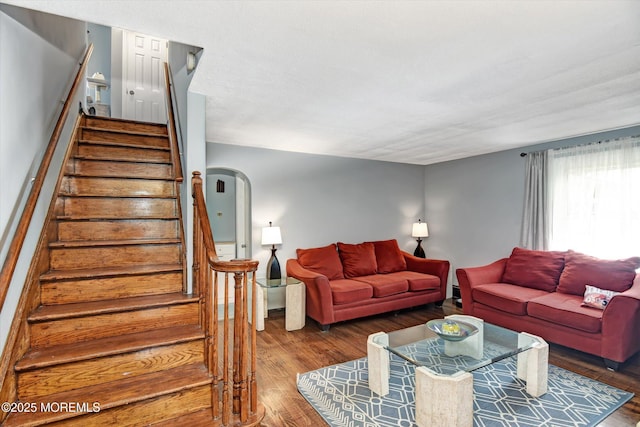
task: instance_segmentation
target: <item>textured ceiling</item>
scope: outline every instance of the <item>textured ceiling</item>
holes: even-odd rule
[[[420,164],[428,164],[502,150],[558,139],[640,124],[640,1],[275,1],[58,1],[6,1],[12,4],[115,27],[134,30],[205,48],[190,90],[206,95],[207,141],[321,154]]]

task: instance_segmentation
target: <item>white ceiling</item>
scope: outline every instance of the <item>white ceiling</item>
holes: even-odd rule
[[[74,1],[70,0],[42,1],[13,0],[8,3],[106,25],[134,30],[205,48],[190,90],[206,95],[207,140],[220,143],[419,164],[429,164],[605,130],[640,124],[640,1],[220,1]]]

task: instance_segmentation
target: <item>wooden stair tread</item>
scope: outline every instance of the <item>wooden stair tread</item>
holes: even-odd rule
[[[63,191],[59,191],[58,194],[59,197],[63,197],[77,199],[111,199],[115,200],[130,199],[175,199],[178,197],[174,194],[170,195],[144,195],[130,194],[114,196],[115,195],[104,195],[82,194],[75,193]]]
[[[180,304],[186,304],[198,301],[199,297],[178,292],[165,294],[122,298],[110,300],[92,301],[88,302],[41,306],[32,312],[27,319],[32,323],[61,319],[74,318],[100,314],[132,311],[134,310]]]
[[[170,151],[170,147],[164,147],[152,146],[141,144],[111,141],[99,141],[93,140],[81,139],[77,142],[82,143],[96,145],[111,146],[115,146],[131,148],[147,149],[152,150]]]
[[[103,157],[77,154],[72,158],[80,160],[103,161],[124,162],[141,163],[164,164],[171,164],[171,161],[165,161],[157,159],[144,159],[127,160],[119,158],[115,158],[111,159]]]
[[[166,134],[161,134],[150,132],[129,130],[123,129],[115,129],[106,127],[92,126],[82,126],[81,129],[86,130],[98,131],[103,132],[120,134],[136,136],[146,136],[166,139],[169,136]]]
[[[118,267],[105,267],[85,269],[67,270],[52,270],[41,275],[40,280],[44,282],[67,279],[75,279],[107,277],[114,276],[151,274],[159,272],[182,271],[183,268],[181,264],[151,264],[147,265]]]
[[[180,218],[177,216],[131,216],[127,217],[123,216],[116,217],[92,216],[68,215],[61,215],[56,217],[56,221],[85,221],[89,220],[98,221],[114,221],[121,220],[123,221],[138,220],[142,221],[147,220],[177,220]]]
[[[132,125],[136,126],[140,125],[152,127],[162,131],[166,136],[167,132],[167,125],[163,123],[149,122],[116,117],[92,116],[87,116],[87,119],[93,122],[99,122],[107,124],[107,125],[120,123]],[[101,128],[106,128],[103,126],[99,126],[95,125],[92,127]]]
[[[51,402],[88,402],[89,406],[94,402],[99,402],[101,411],[181,391],[194,387],[210,384],[212,380],[203,364],[193,364],[185,366],[123,379],[91,386],[32,399],[30,403],[34,403],[39,409],[44,404]],[[5,422],[5,427],[18,426],[32,426],[45,424],[82,415],[80,412],[49,412],[38,411],[34,412],[12,413]]]
[[[70,172],[65,174],[65,176],[70,177],[87,178],[114,179],[139,180],[162,181],[167,181],[174,182],[175,178],[165,176],[157,175],[149,175],[145,176],[137,175],[112,175],[97,173],[86,173]]]
[[[130,334],[103,338],[71,344],[65,344],[42,348],[29,350],[22,359],[17,362],[15,366],[16,371],[21,372],[61,364],[137,351],[152,347],[170,345],[204,338],[204,333],[198,325],[185,325]]]
[[[156,239],[132,239],[110,240],[89,240],[67,241],[61,241],[51,242],[49,245],[50,248],[71,248],[75,247],[79,248],[84,247],[115,246],[149,245],[154,245],[177,244],[181,243],[181,239],[177,238],[160,238]]]

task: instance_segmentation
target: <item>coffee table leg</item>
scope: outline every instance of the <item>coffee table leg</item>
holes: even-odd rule
[[[266,314],[267,307],[266,294],[265,290],[260,286],[256,286],[256,296],[255,294],[256,302],[256,331],[263,331],[265,328],[265,323],[264,318],[267,317]]]
[[[389,356],[389,352],[384,347],[389,345],[388,335],[382,332],[369,335],[367,342],[368,370],[368,374],[369,388],[374,392],[381,396],[386,396],[389,392],[389,379],[390,375]]]
[[[287,331],[292,331],[302,329],[305,325],[305,286],[303,282],[298,283],[294,283],[286,285],[286,302],[285,327]]]
[[[460,355],[468,356],[478,360],[483,357],[484,347],[484,320],[473,316],[465,315],[450,315],[445,317],[445,319],[462,321],[473,325],[478,328],[478,333],[462,341],[455,342],[451,341],[445,341],[444,346],[446,356],[454,357]]]
[[[528,394],[534,397],[539,397],[547,392],[548,380],[548,344],[542,338],[523,332],[518,335],[518,342],[519,346],[533,344],[533,348],[518,354],[517,359],[517,377],[522,380],[526,381],[526,390]]]
[[[417,367],[416,372],[415,405],[416,423],[418,427],[473,427],[473,378],[472,373],[460,372],[452,376],[438,376],[425,367]]]

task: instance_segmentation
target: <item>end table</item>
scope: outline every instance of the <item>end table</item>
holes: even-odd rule
[[[260,278],[256,279],[257,284],[256,307],[256,330],[260,331],[264,330],[264,319],[268,317],[268,290],[275,288],[285,288],[286,293],[285,310],[285,327],[287,331],[292,331],[300,329],[304,327],[306,314],[305,307],[305,287],[304,283],[292,277],[285,278],[268,281],[264,278]]]

